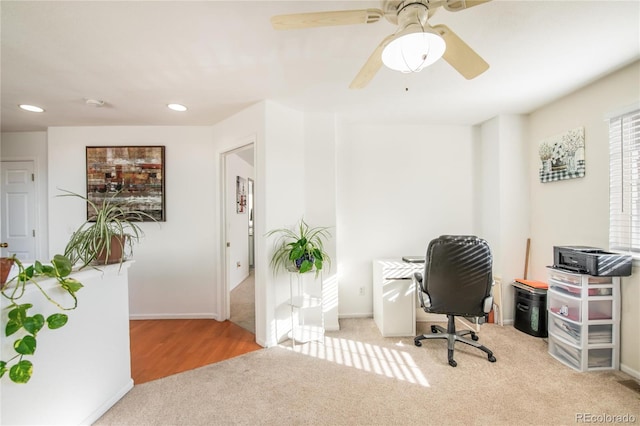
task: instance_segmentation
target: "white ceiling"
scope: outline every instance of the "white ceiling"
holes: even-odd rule
[[[402,74],[383,67],[366,89],[350,90],[348,86],[377,44],[396,28],[384,19],[374,24],[281,31],[272,30],[269,19],[274,14],[383,7],[381,1],[157,1],[1,1],[1,131],[43,130],[50,126],[123,125],[211,125],[265,98],[305,111],[334,112],[347,121],[422,123],[476,124],[499,114],[526,113],[640,58],[640,1],[493,1],[461,12],[449,12],[440,7],[429,23],[448,25],[491,65],[489,71],[468,82],[443,60],[417,74]],[[39,114],[24,112],[16,107],[22,103],[41,105],[47,112]],[[165,108],[169,102],[183,103],[190,108],[186,113],[176,113]],[[84,105],[87,97],[106,101],[102,109]]]

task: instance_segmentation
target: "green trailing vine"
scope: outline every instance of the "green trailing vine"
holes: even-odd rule
[[[9,305],[2,309],[2,321],[5,335],[18,337],[13,343],[14,355],[6,361],[0,359],[0,379],[8,372],[8,377],[15,383],[24,384],[29,381],[33,373],[33,364],[27,357],[33,355],[36,351],[38,333],[43,330],[46,324],[48,329],[54,330],[62,327],[68,322],[68,316],[63,312],[75,309],[78,303],[75,293],[84,286],[78,281],[70,276],[72,269],[72,264],[68,257],[56,254],[49,265],[45,265],[38,261],[25,268],[15,255],[11,257],[18,269],[18,274],[2,286],[1,295],[10,301]],[[47,300],[53,304],[62,312],[54,313],[46,318],[40,313],[29,312],[34,306],[29,303],[20,303],[20,299],[24,296],[26,284],[33,284]],[[38,282],[37,278],[55,278],[61,288],[69,294],[73,300],[72,306],[65,307],[51,297]]]

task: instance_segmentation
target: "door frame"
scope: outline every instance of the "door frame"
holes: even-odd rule
[[[228,320],[230,317],[230,275],[228,270],[229,262],[229,251],[227,245],[227,196],[229,191],[235,190],[235,182],[227,182],[227,158],[228,156],[251,147],[254,158],[254,175],[253,179],[255,184],[256,137],[252,136],[240,141],[237,147],[225,151],[220,154],[221,182],[221,213],[221,243],[222,283],[222,291],[219,292],[220,297],[220,301],[219,305],[221,310],[220,314],[221,320]],[[255,213],[254,215],[254,230],[255,228]],[[254,212],[255,210],[255,196],[254,198]],[[258,320],[256,317],[256,331]]]
[[[34,229],[36,234],[34,245],[34,259],[48,259],[48,240],[47,193],[43,192],[43,188],[47,188],[46,174],[46,170],[43,170],[37,157],[22,156],[14,157],[5,157],[0,154],[0,169],[2,168],[2,164],[8,162],[29,162],[33,163],[33,173],[35,174],[34,185]],[[9,220],[2,217],[2,213],[0,210],[0,220]],[[2,229],[0,227],[0,239],[4,237],[1,233]]]

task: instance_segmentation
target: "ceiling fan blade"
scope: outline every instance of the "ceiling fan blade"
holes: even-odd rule
[[[376,48],[372,53],[352,82],[349,87],[351,89],[360,89],[365,87],[373,78],[382,66],[383,65],[382,58],[382,52],[388,43],[389,44],[396,35],[392,34],[384,39]]]
[[[382,11],[378,9],[364,9],[362,10],[348,10],[342,11],[320,12],[281,15],[273,16],[271,22],[274,29],[279,30],[301,29],[315,27],[376,23],[383,15]]]
[[[492,0],[447,0],[443,6],[446,10],[454,12],[466,9],[491,1]]]
[[[489,68],[489,64],[481,57],[458,36],[451,30],[447,26],[439,24],[432,27],[442,36],[446,43],[446,49],[442,57],[466,79],[472,79],[483,73]]]

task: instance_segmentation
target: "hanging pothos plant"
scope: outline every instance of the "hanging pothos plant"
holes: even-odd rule
[[[2,287],[0,292],[9,302],[8,306],[2,309],[2,326],[7,337],[16,335],[17,339],[13,343],[14,355],[6,361],[0,359],[0,379],[8,371],[8,376],[12,382],[23,384],[29,381],[33,373],[33,364],[27,357],[35,354],[37,346],[37,335],[46,325],[48,329],[57,329],[62,327],[68,322],[68,316],[63,312],[75,309],[77,305],[77,299],[75,293],[83,287],[81,283],[69,276],[72,270],[72,264],[67,257],[60,255],[55,255],[49,266],[37,261],[32,265],[25,267],[13,254],[12,258],[18,269],[17,274]],[[61,312],[50,315],[46,318],[41,313],[29,312],[34,306],[30,303],[21,303],[20,299],[24,296],[27,284],[33,284],[46,299],[58,308]],[[55,278],[60,288],[70,295],[73,301],[72,306],[66,307],[54,300],[38,282],[38,278]]]

